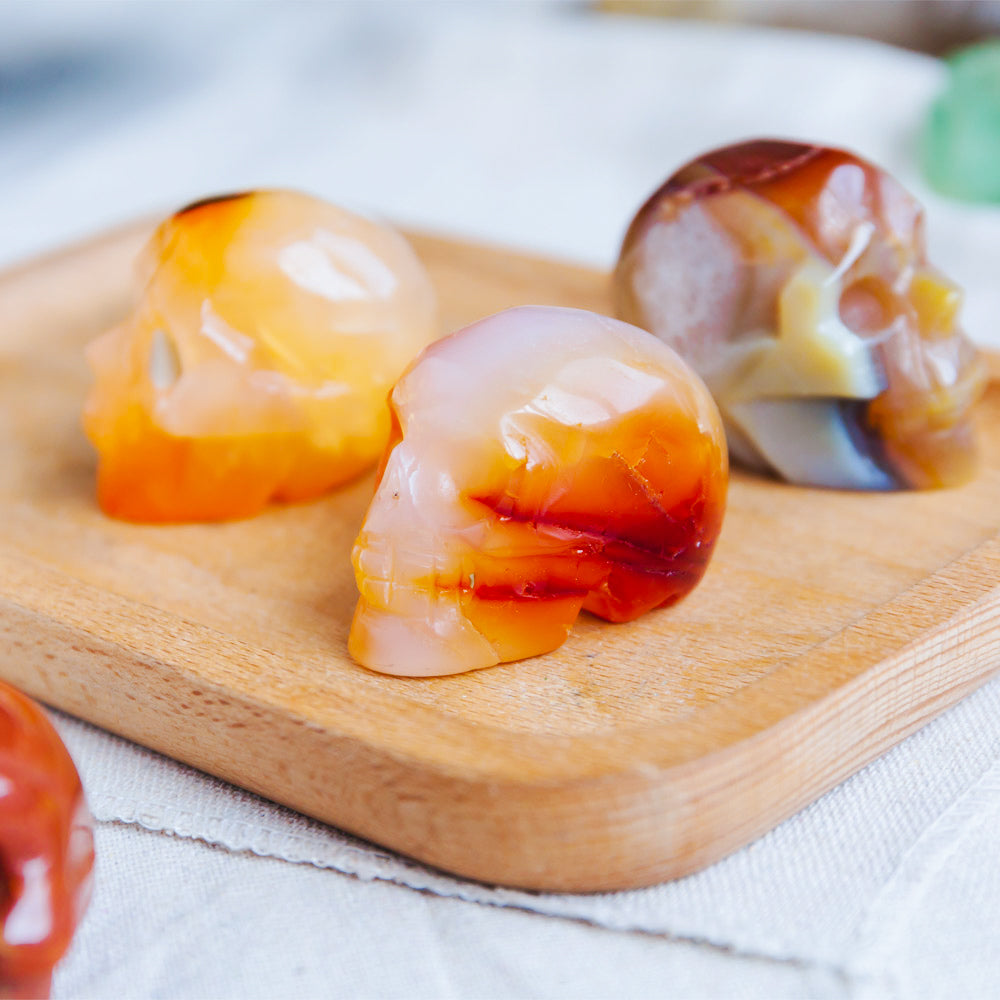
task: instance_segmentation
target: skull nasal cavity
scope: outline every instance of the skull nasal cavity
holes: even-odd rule
[[[868,276],[849,285],[843,292],[839,301],[839,311],[842,322],[855,333],[860,335],[877,333],[889,327],[903,309],[903,305],[899,297],[885,281],[873,276]]]

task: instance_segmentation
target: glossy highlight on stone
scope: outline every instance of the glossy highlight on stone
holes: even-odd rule
[[[87,355],[97,378],[85,408],[83,425],[99,453],[98,499],[106,514],[141,522],[218,520],[252,515],[270,501],[294,501],[319,496],[376,463],[390,430],[386,396],[403,369],[437,334],[435,297],[426,273],[405,239],[393,230],[306,195],[289,191],[260,191],[208,199],[178,212],[158,227],[139,262],[140,301],[125,322],[93,342]]]
[[[93,829],[78,775],[60,738],[38,705],[8,685],[0,683],[0,997],[47,997],[52,971],[67,949],[89,899],[94,852]]]
[[[620,317],[653,332],[691,363],[707,383],[722,411],[733,460],[797,483],[829,487],[878,490],[951,486],[973,477],[977,460],[972,410],[985,382],[984,365],[957,322],[962,293],[927,261],[922,208],[888,173],[846,151],[776,140],[757,140],[711,151],[678,170],[640,209],[627,232],[615,272],[616,309]]]
[[[354,548],[353,559],[360,596],[350,635],[350,653],[360,664],[385,673],[416,676],[452,674],[547,652],[563,644],[581,608],[618,623],[685,597],[704,574],[722,524],[727,482],[726,448],[719,414],[702,382],[676,354],[647,333],[613,319],[578,310],[536,306],[512,309],[477,322],[428,348],[402,376],[391,395],[394,434],[383,461],[377,490]]]

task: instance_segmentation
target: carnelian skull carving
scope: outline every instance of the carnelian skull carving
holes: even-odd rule
[[[754,141],[713,151],[680,168],[640,209],[624,241],[615,277],[618,314],[671,344],[703,376],[721,408],[733,458],[798,483],[863,489],[918,488],[961,483],[975,472],[975,451],[970,412],[983,384],[982,364],[957,322],[961,293],[926,261],[922,208],[891,176],[848,152],[787,142]]]
[[[52,970],[66,950],[89,896],[93,855],[93,830],[77,772],[62,742],[39,706],[9,686],[0,683],[0,997],[37,997],[47,995]]]
[[[611,621],[623,621],[680,599],[696,585],[707,567],[721,524],[727,480],[725,444],[719,414],[703,384],[675,353],[647,333],[606,317],[567,308],[521,307],[489,317],[429,347],[401,378],[390,398],[396,424],[377,490],[353,552],[360,597],[350,637],[350,651],[360,663],[383,672],[413,675],[450,674],[538,654],[560,646],[582,607]]]
[[[97,379],[84,413],[85,428],[99,452],[98,499],[106,513],[137,521],[213,520],[251,515],[270,500],[297,500],[318,496],[376,463],[390,430],[386,395],[406,364],[437,335],[434,296],[426,273],[404,238],[394,231],[302,193],[263,191],[209,200],[179,212],[158,227],[140,263],[140,300],[126,321],[90,345],[89,358]]]

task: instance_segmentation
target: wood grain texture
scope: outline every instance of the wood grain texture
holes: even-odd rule
[[[368,673],[346,657],[346,637],[356,595],[348,555],[372,489],[370,477],[318,502],[270,509],[256,519],[220,525],[144,527],[110,521],[96,509],[93,494],[95,460],[80,430],[79,413],[88,380],[80,349],[127,308],[132,258],[144,234],[140,227],[0,275],[0,676],[57,707],[279,802],[441,868],[481,880],[540,889],[601,890],[645,885],[694,871],[753,839],[819,796],[1000,670],[1000,386],[993,384],[981,408],[987,459],[979,480],[959,491],[874,495],[806,490],[736,473],[718,553],[701,587],[681,605],[617,627],[583,615],[565,647],[550,655],[456,677],[405,680]],[[451,328],[510,305],[533,302],[607,310],[606,277],[590,270],[439,238],[412,237],[441,295],[445,327]]]

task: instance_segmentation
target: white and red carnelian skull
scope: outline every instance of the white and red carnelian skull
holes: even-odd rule
[[[390,398],[396,424],[376,491],[353,552],[360,597],[350,636],[351,654],[363,665],[389,674],[447,675],[544,653],[560,646],[581,609],[619,623],[680,600],[698,583],[706,569],[721,527],[727,483],[727,459],[721,419],[706,387],[677,355],[645,332],[612,319],[579,310],[535,306],[514,308],[481,320],[428,347],[401,377]]]

